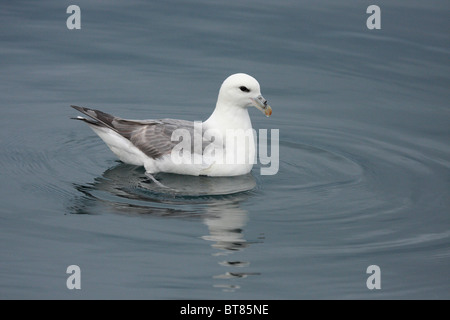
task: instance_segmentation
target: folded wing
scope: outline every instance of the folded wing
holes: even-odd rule
[[[84,121],[91,125],[103,127],[107,128],[116,132],[133,143],[141,151],[152,159],[157,159],[171,152],[174,147],[180,142],[171,140],[172,134],[175,130],[186,130],[191,136],[193,143],[194,131],[194,122],[183,120],[172,119],[150,120],[132,120],[122,119],[100,111],[77,106],[71,106],[92,119],[88,119],[81,117],[76,117],[75,119]]]

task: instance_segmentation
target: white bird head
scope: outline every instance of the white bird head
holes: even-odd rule
[[[239,73],[229,76],[222,84],[219,93],[218,100],[222,103],[243,108],[254,106],[264,113],[268,117],[272,114],[272,110],[267,101],[262,95],[260,91],[260,86],[257,80],[251,76],[243,73]]]

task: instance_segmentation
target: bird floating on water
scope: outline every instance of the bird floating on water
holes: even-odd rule
[[[117,117],[98,110],[71,105],[73,107],[90,118],[79,117],[72,118],[86,122],[120,160],[128,164],[144,166],[147,174],[153,181],[157,182],[152,175],[161,172],[191,175],[220,176],[234,176],[247,174],[251,171],[255,154],[255,146],[251,121],[248,112],[248,107],[253,106],[260,110],[268,117],[272,114],[272,110],[267,101],[261,94],[259,82],[248,74],[238,73],[230,76],[222,83],[215,108],[210,117],[205,122],[196,122],[174,119],[146,120],[130,120]],[[183,159],[192,159],[193,161],[179,161],[173,156],[178,152],[173,152],[181,143],[179,137],[181,132],[185,144],[190,142],[190,148],[182,149]],[[237,138],[246,138],[231,142],[224,138],[230,132],[235,131]],[[231,161],[217,161],[218,149],[222,152],[221,156]],[[235,161],[239,155],[243,159],[252,159],[249,161]],[[198,148],[195,144],[196,137],[202,140]],[[216,150],[212,154],[205,151]],[[215,147],[208,149],[208,145]]]

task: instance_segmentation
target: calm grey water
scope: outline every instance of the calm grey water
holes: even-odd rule
[[[1,168],[0,247],[0,298],[63,299],[396,299],[450,299],[450,146],[450,70],[449,1],[267,1],[75,1],[81,7],[81,30],[66,29],[67,8],[73,1],[2,1],[0,5],[0,164]],[[266,118],[256,109],[250,110],[255,129],[280,129],[280,167],[277,175],[261,176],[258,164],[248,176],[222,179],[160,175],[161,180],[186,192],[171,194],[157,188],[145,177],[143,168],[123,165],[85,124],[69,119],[77,114],[70,104],[94,107],[127,118],[177,118],[204,121],[213,110],[221,82],[234,72],[246,72],[257,78],[274,111],[271,118]],[[381,30],[368,30],[366,8],[372,3],[381,7]],[[81,270],[81,290],[67,290],[67,266],[78,265]],[[381,270],[381,289],[368,290],[366,268],[376,264]]]

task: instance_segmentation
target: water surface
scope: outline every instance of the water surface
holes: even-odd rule
[[[449,1],[377,1],[382,11],[382,30],[367,30],[365,9],[372,3],[364,1],[214,1],[110,1],[106,2],[78,1],[82,14],[81,30],[68,30],[66,25],[68,1],[17,1],[0,3],[0,97],[1,101],[0,134],[1,195],[0,224],[0,298],[63,299],[383,299],[450,299],[450,240],[449,197],[450,178]],[[258,164],[248,176],[227,178],[187,177],[166,174],[158,177],[178,192],[168,192],[156,187],[145,175],[143,168],[121,164],[89,127],[69,118],[76,115],[70,104],[94,107],[125,118],[178,118],[204,121],[212,111],[221,82],[234,72],[246,72],[257,78],[274,112],[268,120],[258,110],[250,110],[255,129],[280,129],[280,166],[277,175],[261,176]],[[66,267],[75,264],[81,267],[81,290],[66,289]],[[368,265],[378,265],[381,270],[381,290],[369,290],[366,285]]]

